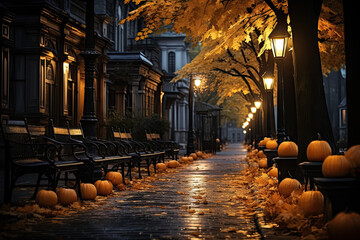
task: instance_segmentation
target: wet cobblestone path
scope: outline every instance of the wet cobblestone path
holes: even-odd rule
[[[208,159],[198,160],[187,166],[180,168],[177,172],[165,175],[151,184],[155,187],[144,190],[126,190],[115,198],[107,198],[98,208],[80,212],[66,217],[57,217],[58,223],[52,221],[42,222],[28,226],[21,239],[162,239],[260,239],[260,235],[257,233],[253,216],[244,216],[236,214],[244,207],[241,203],[234,203],[227,200],[235,190],[228,182],[229,176],[236,174],[248,164],[241,159],[246,152],[240,144],[233,144],[223,151]]]

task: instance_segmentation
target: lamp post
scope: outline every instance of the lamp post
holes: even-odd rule
[[[188,102],[189,106],[188,108],[189,112],[188,114],[189,118],[188,133],[187,152],[188,157],[191,153],[195,152],[194,145],[194,141],[193,122],[193,106],[194,94],[194,90],[193,85],[195,80],[195,86],[200,86],[201,82],[201,78],[197,77],[194,80],[191,74],[190,76],[189,83],[189,97]]]
[[[94,93],[95,95],[94,80],[95,64],[96,58],[100,55],[95,50],[94,22],[94,0],[86,0],[86,28],[85,47],[85,51],[80,54],[84,58],[85,64],[85,85],[84,102],[84,106],[83,115],[80,121],[84,131],[84,135],[89,138],[96,138],[96,129],[97,119],[95,113],[95,106],[94,99],[95,101]]]
[[[263,75],[262,74],[264,85],[264,87],[266,91],[266,104],[267,104],[265,113],[266,121],[266,130],[265,134],[268,138],[269,137],[273,135],[274,127],[274,112],[273,95],[274,77],[275,79],[273,72],[269,71],[265,71]]]
[[[259,97],[256,97],[254,101],[254,105],[253,108],[255,108],[254,112],[255,118],[255,147],[258,148],[258,144],[262,138],[262,123],[261,108],[262,103]]]
[[[284,91],[283,65],[283,63],[285,56],[288,40],[290,36],[287,30],[287,26],[286,19],[281,17],[278,21],[277,25],[269,36],[274,57],[276,63],[278,67],[278,82],[277,101],[278,105],[277,114],[277,137],[279,145],[283,141],[286,135],[285,130],[285,124]]]

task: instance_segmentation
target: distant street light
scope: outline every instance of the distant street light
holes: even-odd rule
[[[262,102],[260,100],[256,100],[255,99],[254,104],[257,110],[258,109],[261,107]]]
[[[194,78],[194,83],[196,87],[200,87],[201,83],[202,79],[201,81],[201,77],[197,76]]]
[[[262,74],[265,89],[266,91],[266,102],[267,104],[265,114],[266,112],[266,136],[268,137],[272,136],[272,133],[274,129],[274,112],[273,97],[273,93],[274,79],[275,79],[274,75],[272,71],[265,71],[263,75]]]
[[[255,106],[251,106],[253,107],[250,107],[250,109],[252,113],[256,113],[257,109]]]
[[[188,157],[190,154],[195,152],[194,143],[193,120],[193,108],[194,92],[193,85],[195,80],[195,84],[197,87],[200,86],[201,82],[201,78],[196,76],[194,80],[192,75],[190,75],[189,84],[189,97],[188,101],[189,107],[188,106],[189,114],[188,112],[189,120],[188,133],[187,152]]]
[[[278,67],[278,89],[277,94],[278,92],[277,98],[278,102],[277,127],[277,135],[278,143],[283,142],[286,134],[285,131],[285,119],[284,96],[284,88],[283,67],[283,63],[285,56],[288,40],[291,37],[287,30],[287,24],[285,18],[281,19],[278,19],[278,23],[272,32],[269,37],[271,44],[273,54]]]

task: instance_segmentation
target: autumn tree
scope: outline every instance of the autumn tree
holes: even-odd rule
[[[257,58],[261,57],[265,51],[271,48],[268,37],[279,18],[287,19],[290,24],[289,30],[293,36],[292,56],[286,59],[294,63],[294,93],[296,97],[297,129],[302,134],[298,136],[299,151],[300,149],[299,159],[305,160],[305,153],[307,144],[316,137],[317,132],[334,147],[334,144],[322,84],[322,77],[324,73],[328,73],[331,69],[339,69],[344,62],[342,16],[337,7],[337,0],[318,1],[301,1],[291,0],[287,1],[257,0],[248,1],[244,0],[191,0],[187,1],[177,0],[133,0],[141,5],[120,23],[141,17],[146,21],[146,26],[138,35],[138,39],[142,39],[156,31],[160,31],[166,25],[168,30],[185,33],[192,42],[201,42],[205,48],[201,54],[203,60],[210,59],[216,60],[229,53],[235,56],[241,52],[244,46],[251,41],[251,36],[256,33],[258,42],[261,43]],[[232,81],[235,91],[245,90],[247,86],[246,81],[236,81],[236,84],[243,84],[238,86]],[[238,63],[237,68],[246,73],[246,68]],[[252,82],[255,90],[260,93],[261,89]],[[195,67],[188,69],[196,72],[203,71]],[[225,62],[219,62],[219,69],[225,70],[220,65]],[[291,69],[287,75],[292,75]],[[237,71],[231,70],[232,75]],[[224,81],[229,81],[227,76]],[[293,93],[287,93],[289,97]]]

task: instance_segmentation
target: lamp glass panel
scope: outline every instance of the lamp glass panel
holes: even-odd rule
[[[266,78],[262,79],[264,80],[264,86],[266,90],[270,90],[273,89],[274,79],[275,78]]]

